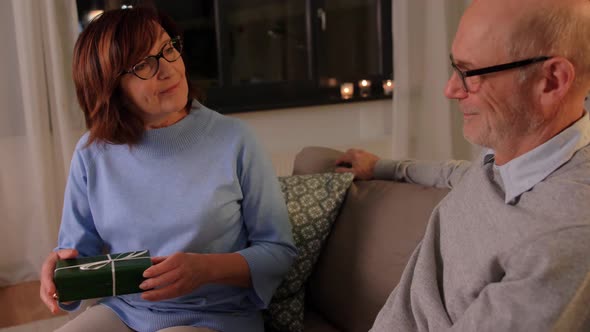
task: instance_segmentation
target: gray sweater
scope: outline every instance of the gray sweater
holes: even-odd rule
[[[557,138],[557,144],[544,146],[517,162],[517,168],[497,168],[489,155],[474,163],[454,161],[448,162],[380,161],[375,168],[376,177],[453,189],[433,211],[423,239],[410,258],[399,283],[380,312],[371,331],[549,331],[590,270],[590,144],[590,123],[586,114],[572,136]],[[508,198],[506,187],[520,188],[521,192]],[[561,162],[550,162],[556,155]]]

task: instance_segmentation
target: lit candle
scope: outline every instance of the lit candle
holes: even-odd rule
[[[383,89],[384,95],[392,95],[394,86],[394,82],[391,80],[384,80],[383,83]]]
[[[340,91],[342,99],[349,99],[353,97],[354,91],[354,87],[353,83],[350,83],[346,82],[348,83],[343,83],[341,84]]]
[[[95,17],[103,13],[105,11],[101,10],[90,10],[86,15],[86,22],[88,22],[92,21]]]
[[[358,82],[358,83],[360,95],[363,97],[366,97],[370,95],[371,85],[371,81],[364,79]]]

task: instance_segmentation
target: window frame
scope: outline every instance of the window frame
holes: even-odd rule
[[[348,77],[337,82],[336,86],[329,87],[321,86],[320,81],[318,64],[320,44],[320,21],[317,15],[318,10],[326,7],[326,0],[305,0],[305,29],[307,52],[307,79],[296,81],[281,81],[232,85],[230,69],[229,25],[225,24],[228,12],[223,5],[223,0],[212,0],[215,32],[217,68],[217,85],[205,87],[199,79],[191,78],[191,83],[202,89],[204,97],[203,103],[209,107],[221,113],[232,113],[267,110],[282,108],[310,106],[375,100],[380,99],[391,99],[393,94],[387,95],[382,90],[382,80],[393,80],[392,0],[375,0],[375,20],[377,35],[377,58],[379,75],[361,75],[361,77]],[[352,82],[355,86],[353,98],[343,99],[340,95],[340,84],[344,82]],[[372,80],[371,93],[366,97],[361,96],[357,87],[357,82],[363,79]],[[131,5],[149,5],[158,8],[154,0],[120,0],[121,5],[131,2]],[[173,18],[182,30],[186,30],[182,21],[174,17],[173,13],[169,13],[161,9]],[[191,59],[184,55],[186,62],[190,65]],[[112,0],[109,7],[113,6]]]
[[[332,87],[320,87],[318,61],[320,25],[315,13],[321,8],[325,8],[325,0],[305,0],[308,67],[307,72],[309,79],[304,81],[286,81],[234,86],[227,84],[231,79],[227,70],[229,61],[227,42],[228,38],[227,30],[223,26],[224,13],[220,5],[221,0],[214,0],[216,17],[215,18],[217,41],[219,86],[209,88],[204,92],[208,99],[204,102],[221,113],[232,113],[294,107],[311,106],[376,100],[381,99],[391,99],[393,95],[387,95],[383,92],[381,82],[393,79],[392,10],[392,0],[376,0],[376,17],[375,22],[378,35],[378,64],[381,75],[363,75],[359,77],[349,78],[354,85],[361,79],[368,79],[373,82],[370,95],[362,98],[355,87],[354,97],[344,100],[340,95],[340,86]],[[193,82],[198,85],[198,81]]]

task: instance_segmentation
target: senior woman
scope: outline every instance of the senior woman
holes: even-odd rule
[[[104,298],[61,328],[60,331],[263,331],[261,310],[267,306],[275,289],[292,263],[296,254],[285,204],[271,165],[250,131],[238,120],[211,111],[193,99],[195,92],[190,88],[182,55],[182,40],[172,22],[153,10],[142,8],[107,11],[89,24],[79,37],[75,47],[73,73],[77,94],[89,131],[80,140],[74,152],[67,184],[57,249],[45,260],[42,268],[40,296],[52,312],[78,309],[80,302],[58,304],[52,296],[55,292],[52,275],[58,259],[98,255],[105,250],[112,253],[149,249],[153,256],[153,265],[144,272],[143,293]]]

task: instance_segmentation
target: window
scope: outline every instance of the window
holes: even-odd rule
[[[223,113],[367,100],[392,97],[383,92],[382,82],[393,78],[392,63],[391,0],[138,0],[77,0],[80,23],[83,28],[92,16],[100,11],[127,6],[147,5],[155,7],[171,16],[184,32],[186,60],[191,79],[206,92],[206,105]],[[351,99],[342,99],[340,85],[346,82],[353,83],[354,93]],[[373,83],[360,94],[359,83],[362,79]]]

